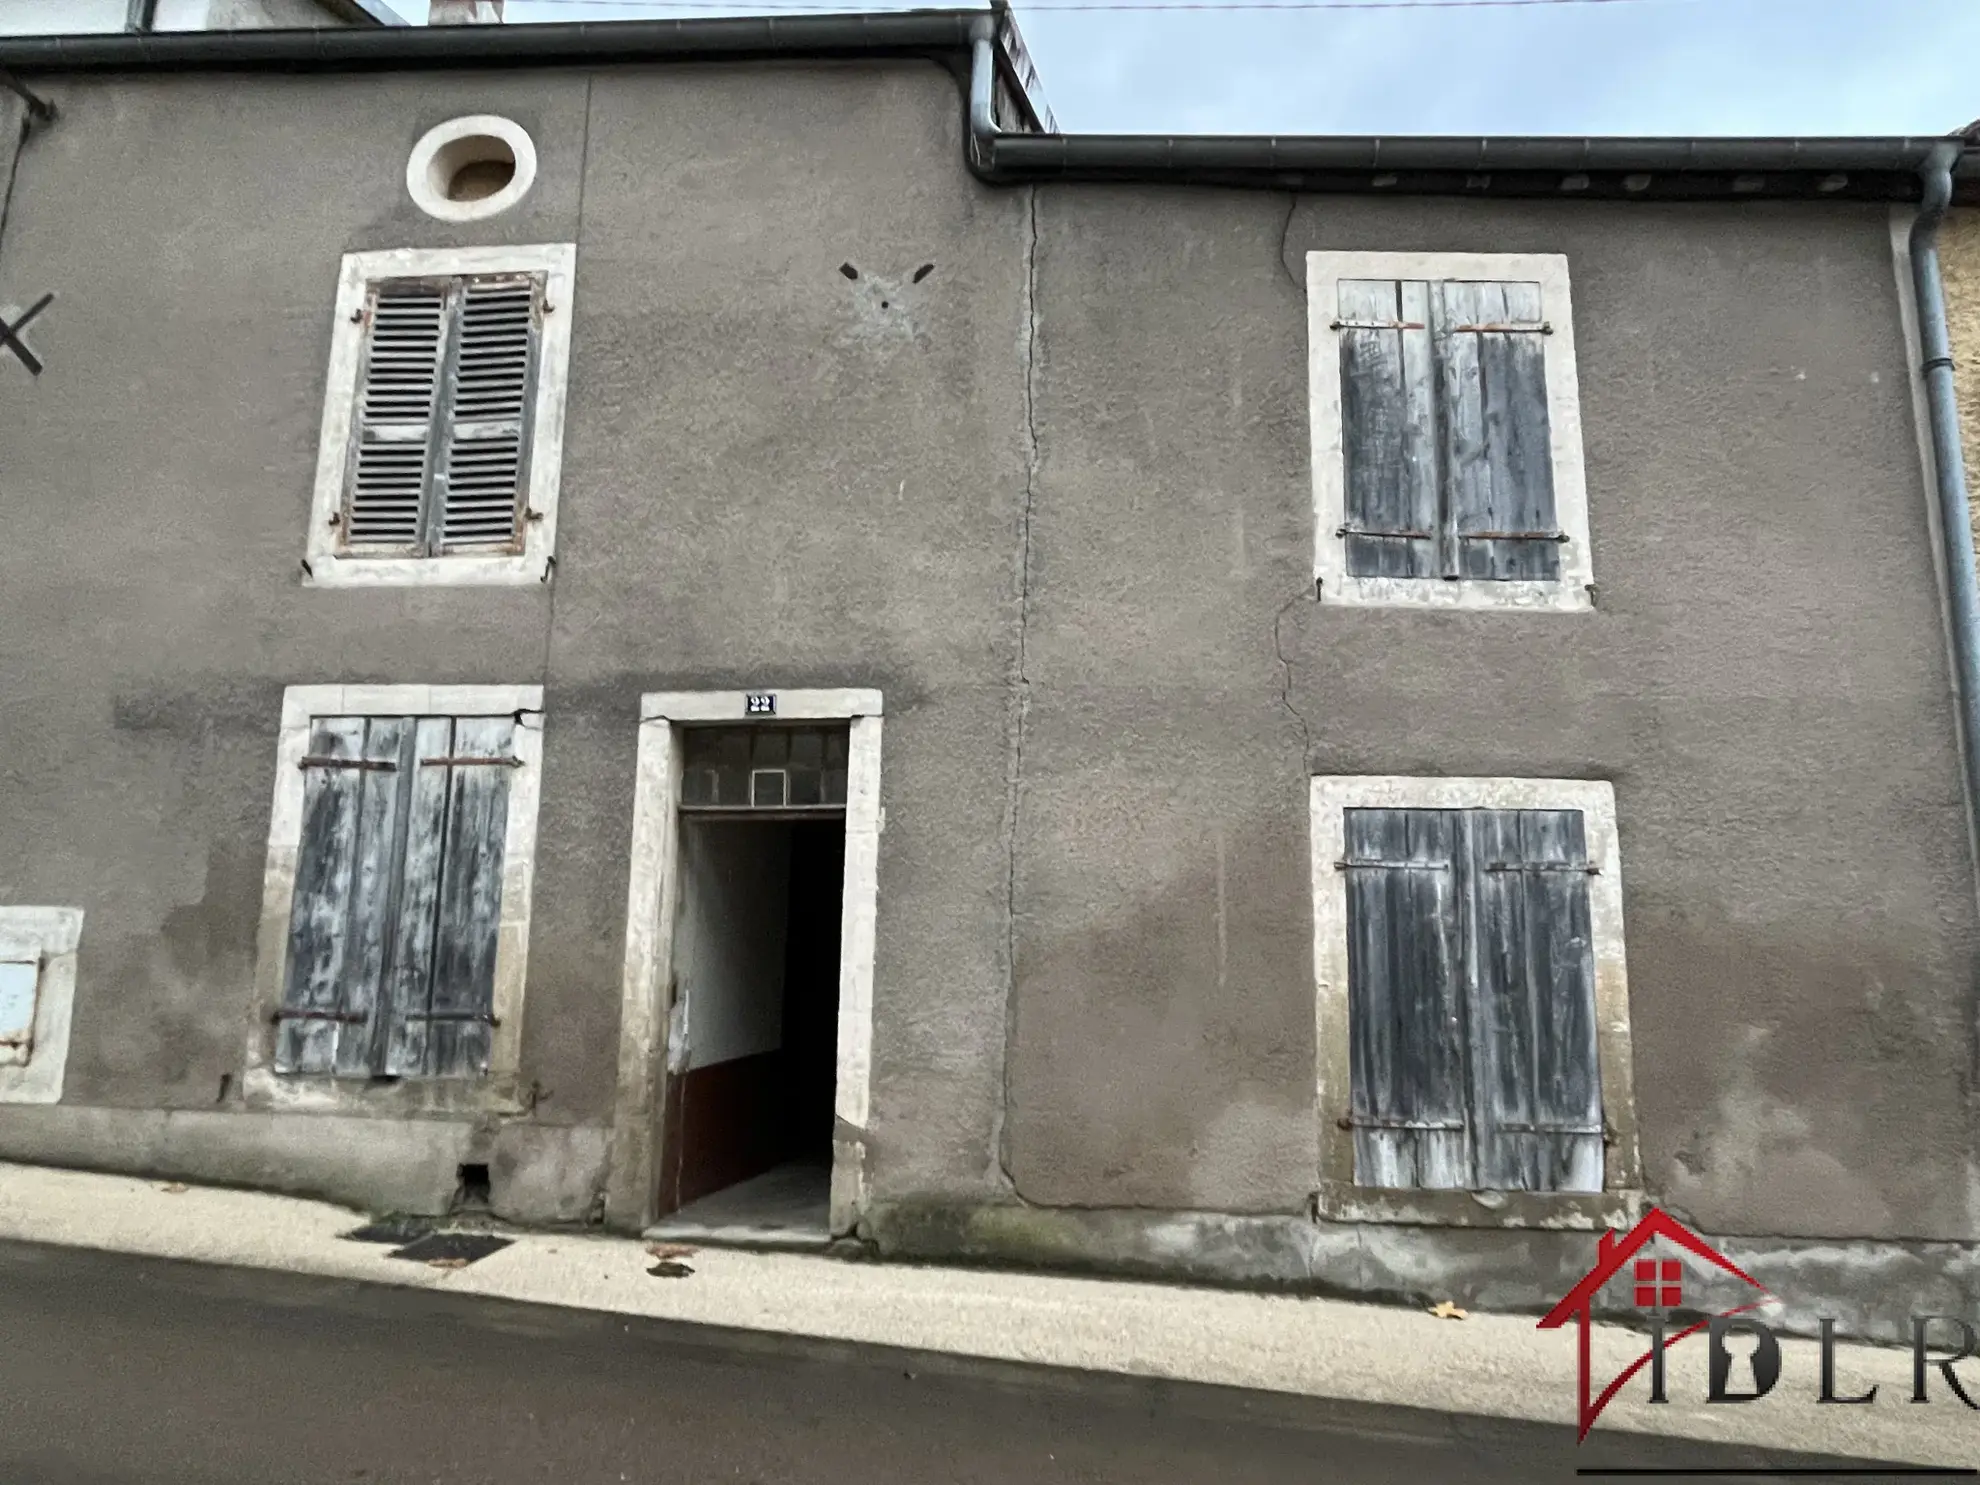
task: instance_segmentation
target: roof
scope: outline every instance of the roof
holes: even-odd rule
[[[943,62],[968,86],[971,169],[984,181],[1149,181],[1305,192],[1722,202],[1772,200],[1917,202],[1918,172],[1941,137],[1204,136],[1072,134],[1058,130],[1011,12],[998,0],[994,8],[430,28],[394,26],[136,36],[0,38],[0,69],[25,75],[210,70],[342,71],[518,68],[759,58],[915,57]],[[1957,200],[1980,201],[1980,151],[1957,167]],[[376,5],[379,0],[325,0]]]

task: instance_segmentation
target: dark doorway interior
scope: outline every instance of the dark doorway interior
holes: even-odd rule
[[[677,981],[686,1002],[688,1067],[670,1075],[662,1145],[661,1234],[705,1241],[810,1242],[825,1240],[836,1079],[840,915],[843,885],[843,819],[683,814],[681,844],[681,914],[676,937]]]

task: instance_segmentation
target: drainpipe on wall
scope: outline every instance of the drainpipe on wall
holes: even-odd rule
[[[972,63],[970,70],[968,127],[965,148],[966,163],[973,174],[987,182],[994,180],[994,142],[998,129],[994,112],[995,46],[996,24],[992,13],[975,20],[971,27]]]
[[[1943,547],[1958,718],[1969,811],[1980,811],[1980,565],[1976,560],[1962,444],[1949,325],[1937,249],[1937,234],[1952,201],[1952,172],[1965,150],[1965,138],[1956,137],[1937,142],[1918,171],[1924,186],[1920,209],[1909,234],[1909,249]]]

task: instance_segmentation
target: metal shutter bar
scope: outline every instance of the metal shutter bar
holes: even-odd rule
[[[1427,871],[1446,871],[1451,869],[1448,862],[1395,861],[1362,859],[1342,859],[1334,863],[1336,870],[1371,869]]]
[[[1500,333],[1513,334],[1526,333],[1548,335],[1554,333],[1550,321],[1529,323],[1488,323],[1455,325],[1448,327],[1451,333]]]
[[[1329,328],[1334,331],[1357,330],[1414,331],[1427,329],[1425,324],[1418,322],[1394,320],[1358,321],[1336,320],[1331,322]]]
[[[493,766],[522,767],[524,762],[519,757],[507,756],[449,756],[443,757],[425,758],[418,760],[420,766]]]
[[[288,1021],[306,1021],[333,1022],[343,1024],[363,1024],[368,1018],[368,1013],[331,1010],[292,1008],[274,1010],[270,1015],[271,1023],[278,1024]]]
[[[326,756],[306,756],[299,760],[298,766],[303,769],[319,768],[370,771],[395,771],[397,766],[393,761],[355,758],[342,758]]]
[[[1567,872],[1594,875],[1600,874],[1599,867],[1590,864],[1555,862],[1495,862],[1485,864],[1484,870],[1492,873],[1511,872]]]
[[[1428,539],[1434,534],[1426,530],[1396,529],[1377,529],[1343,524],[1335,533],[1337,537],[1359,536],[1380,539],[1402,539],[1421,540]]]

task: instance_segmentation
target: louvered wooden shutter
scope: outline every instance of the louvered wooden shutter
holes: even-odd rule
[[[1543,305],[1538,284],[1513,282],[1343,280],[1338,287],[1346,518],[1342,532],[1350,575],[1547,580],[1559,577],[1560,561],[1545,373]]]
[[[1571,811],[1349,810],[1346,817],[1349,929],[1351,1112],[1358,1184],[1425,1189],[1601,1191],[1604,1172],[1603,1124],[1595,1022],[1587,863],[1581,815]]]
[[[374,287],[366,307],[364,352],[354,419],[343,541],[346,547],[359,550],[416,552],[421,546],[431,462],[432,437],[445,364],[450,291],[443,283],[397,282]]]
[[[498,938],[514,728],[513,718],[330,718],[315,722],[306,759],[304,818],[291,919],[289,969],[277,1040],[276,1071],[350,1076],[473,1076],[486,1072],[492,1043],[493,971]]]
[[[1346,816],[1349,940],[1352,1103],[1358,1183],[1371,1186],[1445,1189],[1469,1186],[1473,1163],[1467,1109],[1463,969],[1459,932],[1458,829],[1451,812],[1420,810],[1348,810]]]
[[[541,279],[525,275],[382,283],[367,300],[365,341],[350,459],[344,546],[359,553],[414,555],[517,551],[522,542],[542,293]]]
[[[529,437],[528,421],[540,312],[537,284],[529,278],[467,280],[461,295],[457,352],[452,379],[436,549],[445,552],[508,550],[519,546]]]

